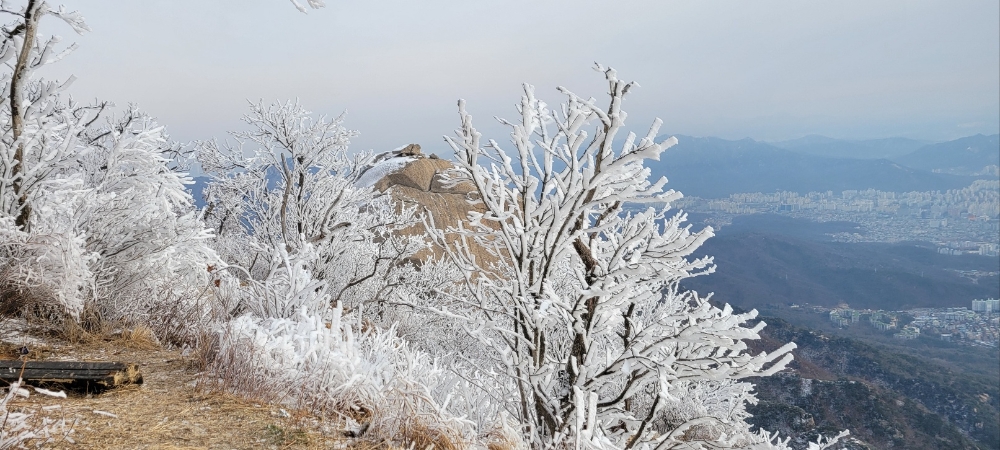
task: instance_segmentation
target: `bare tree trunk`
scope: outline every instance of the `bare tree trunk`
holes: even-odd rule
[[[16,225],[25,231],[28,231],[31,209],[27,196],[27,192],[24,192],[25,152],[24,143],[17,142],[23,133],[24,123],[22,105],[22,91],[30,55],[36,35],[38,20],[36,8],[36,0],[29,0],[25,10],[23,31],[24,35],[23,44],[12,74],[10,92],[10,101],[13,139],[16,145],[15,154],[16,162],[12,169],[14,194],[17,198],[18,214],[15,221]]]
[[[293,187],[291,173],[282,155],[282,167],[285,183],[285,188],[283,193],[280,214],[280,221],[282,237],[285,244],[285,248],[286,252],[291,252],[292,248],[288,238],[287,225],[287,210],[292,187]]]

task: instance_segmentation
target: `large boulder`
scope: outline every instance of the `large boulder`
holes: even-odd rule
[[[379,159],[388,162],[386,173],[374,183],[374,188],[381,192],[389,193],[395,201],[404,207],[416,206],[418,214],[431,215],[435,227],[439,229],[458,228],[460,224],[468,230],[468,216],[471,211],[484,212],[482,204],[470,202],[476,194],[474,185],[469,181],[446,180],[445,173],[455,168],[450,161],[439,158],[435,155],[428,156],[423,154],[419,145],[411,144],[402,149],[383,155]],[[418,264],[429,257],[440,258],[444,256],[444,251],[440,246],[432,244],[429,248],[421,251],[412,257],[411,261]],[[497,260],[483,248],[477,248],[473,253],[479,261],[490,262]],[[400,231],[405,234],[425,235],[426,231],[422,222]],[[449,240],[456,238],[449,235]]]

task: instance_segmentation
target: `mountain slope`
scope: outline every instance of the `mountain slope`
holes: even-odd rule
[[[670,187],[691,196],[718,198],[741,192],[770,192],[781,190],[800,192],[875,188],[894,192],[955,189],[968,186],[973,178],[914,170],[884,159],[872,160],[821,157],[782,149],[769,144],[748,139],[731,141],[715,138],[701,138],[678,136],[679,144],[667,150],[659,160],[648,163],[654,175],[665,175],[670,182]]]
[[[1000,280],[996,277],[980,278],[978,284],[958,275],[957,270],[973,270],[996,271],[997,259],[974,255],[954,256],[938,254],[932,249],[910,244],[855,244],[809,241],[781,235],[758,232],[732,233],[724,229],[719,235],[707,241],[696,253],[714,256],[718,271],[712,275],[685,281],[685,287],[702,292],[715,292],[717,299],[747,308],[760,308],[770,305],[808,304],[831,307],[846,303],[855,308],[899,310],[921,307],[969,306],[970,299],[994,296],[1000,289]]]
[[[894,161],[912,168],[930,171],[934,170],[950,174],[968,175],[982,171],[988,165],[1000,165],[1000,135],[985,136],[980,134],[946,142],[925,146],[911,153],[897,157]]]
[[[947,449],[1000,448],[1000,416],[998,412],[1000,388],[996,373],[986,376],[968,374],[920,356],[899,354],[876,345],[870,345],[851,339],[827,336],[792,325],[780,319],[766,318],[768,325],[762,334],[763,339],[752,344],[756,350],[769,350],[785,342],[793,341],[798,345],[792,366],[799,374],[754,379],[761,403],[749,409],[756,417],[751,421],[758,426],[767,425],[793,435],[815,429],[851,429],[853,435],[878,448]]]
[[[926,142],[903,138],[890,138],[866,140],[848,140],[836,139],[818,135],[811,135],[796,139],[771,143],[777,147],[801,153],[827,157],[863,159],[890,159],[908,154],[927,144]]]

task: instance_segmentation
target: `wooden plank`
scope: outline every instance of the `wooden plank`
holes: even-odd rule
[[[128,364],[119,362],[95,362],[73,361],[37,361],[31,360],[27,361],[13,360],[0,360],[0,369],[9,368],[15,368],[19,369],[23,367],[27,369],[76,369],[117,371],[127,369]]]
[[[142,375],[137,365],[118,362],[48,361],[36,361],[0,360],[0,380],[15,381],[19,378],[28,381],[45,381],[50,382],[75,381],[96,382],[110,387],[128,384],[137,384],[142,383]]]
[[[15,380],[20,377],[26,380],[51,379],[80,379],[93,380],[111,378],[118,372],[96,371],[75,371],[69,370],[65,371],[46,369],[27,369],[23,371],[6,371],[0,375],[0,379],[11,380]]]

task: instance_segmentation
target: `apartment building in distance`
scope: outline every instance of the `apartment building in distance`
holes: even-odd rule
[[[991,313],[1000,312],[1000,299],[989,298],[991,299],[979,300],[972,300],[972,311],[976,312],[987,313]]]

